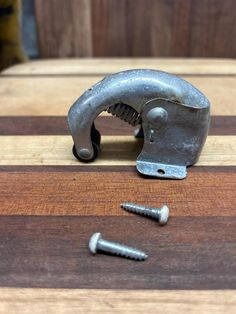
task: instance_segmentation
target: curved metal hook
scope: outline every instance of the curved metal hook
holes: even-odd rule
[[[209,102],[205,96],[188,82],[176,76],[164,72],[152,70],[139,69],[121,72],[108,76],[88,90],[73,104],[68,113],[68,121],[70,130],[74,141],[75,153],[79,159],[86,161],[90,161],[96,157],[95,147],[90,136],[95,136],[99,146],[100,138],[94,126],[93,122],[101,112],[118,104],[124,104],[134,109],[141,117],[141,121],[144,134],[144,147],[142,152],[138,158],[137,167],[140,172],[150,175],[154,175],[154,171],[150,170],[155,163],[183,166],[186,170],[186,165],[194,163],[204,143],[206,137],[209,124]],[[168,157],[161,158],[163,151],[159,145],[153,145],[153,143],[163,145],[157,137],[164,137],[166,146],[169,146],[167,142],[167,138],[173,141],[176,130],[173,133],[168,130],[171,128],[176,128],[181,129],[181,134],[182,146],[179,142],[174,151],[178,150],[184,145],[192,152],[192,156],[189,161],[170,158]],[[173,170],[168,172],[166,168],[161,171],[155,171],[157,177],[183,177],[187,174],[174,174],[175,170],[172,166]],[[183,125],[188,136],[197,138],[191,146],[183,135]],[[159,153],[153,146],[159,147]],[[156,160],[153,155],[160,155]],[[188,118],[191,122],[189,128]],[[193,130],[192,125],[198,130]],[[144,169],[148,167],[150,171]],[[178,151],[181,156],[182,152]]]

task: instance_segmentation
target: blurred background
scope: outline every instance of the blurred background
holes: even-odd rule
[[[0,70],[13,64],[26,61],[27,59],[44,58],[97,57],[200,57],[223,58],[236,58],[236,0],[20,0],[0,0]]]

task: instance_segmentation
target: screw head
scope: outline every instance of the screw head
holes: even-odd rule
[[[165,225],[167,223],[169,216],[169,210],[168,206],[164,205],[163,205],[160,212],[159,220],[159,224],[161,225]]]
[[[96,254],[97,252],[97,246],[98,242],[101,238],[101,233],[97,232],[99,233],[94,233],[91,237],[89,241],[89,249],[91,253]]]

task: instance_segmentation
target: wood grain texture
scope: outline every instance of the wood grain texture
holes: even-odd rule
[[[97,166],[128,166],[135,165],[136,159],[142,148],[143,140],[134,138],[134,136],[102,136],[101,145],[101,152],[98,158],[92,163],[84,163],[77,160],[73,155],[71,151],[73,145],[71,136],[61,135],[63,136],[56,135],[52,136],[0,136],[0,146],[2,147],[0,151],[0,165],[53,165],[82,166],[86,167]],[[196,165],[199,166],[236,166],[236,136],[209,136],[201,153],[201,155]]]
[[[4,165],[5,166],[0,166],[0,172],[27,172],[25,173],[34,172],[86,172],[84,173],[91,172],[98,172],[102,170],[104,173],[109,172],[115,172],[113,173],[122,172],[137,173],[136,167],[132,166],[108,166],[104,167],[98,166],[86,167],[77,165],[75,166],[55,166],[46,165],[48,166],[39,165],[33,166],[35,165],[12,165],[8,166]],[[202,172],[205,173],[213,173],[211,172],[219,173],[223,172],[224,173],[231,173],[236,170],[236,166],[198,166],[196,167],[195,166],[187,168],[190,173]]]
[[[90,1],[86,0],[70,0],[68,1],[58,0],[43,1],[39,0],[35,1],[35,2],[36,18],[38,26],[37,30],[39,43],[39,51],[42,58],[47,55],[51,57],[62,57],[64,56],[71,57],[75,56],[74,51],[78,57],[92,56],[92,38],[90,12]]]
[[[236,232],[236,217],[174,217],[163,229],[156,222],[136,217],[39,217],[9,216],[0,218],[1,271],[0,276],[0,286],[7,287],[75,288],[132,289],[236,289]],[[89,238],[95,231],[102,231],[104,238],[135,246],[146,251],[149,256],[148,260],[144,262],[137,262],[118,257],[101,254],[92,257],[87,247]]]
[[[88,60],[81,64],[81,75],[77,74],[79,67],[71,70],[73,62],[61,67],[59,63],[53,63],[43,75],[46,65],[27,68],[36,74],[8,74],[0,79],[0,116],[0,163],[0,224],[0,313],[65,313],[84,312],[121,313],[176,313],[210,313],[235,312],[236,278],[236,201],[235,197],[236,177],[236,160],[235,107],[234,96],[235,84],[234,63],[220,64],[210,71],[212,63],[203,62],[202,67],[191,61],[185,68],[187,78],[203,88],[209,98],[213,96],[213,114],[219,116],[213,116],[210,134],[198,167],[189,167],[187,180],[159,180],[140,176],[133,165],[142,144],[135,144],[130,127],[119,120],[104,116],[97,118],[98,127],[105,136],[102,140],[105,155],[100,156],[103,167],[98,164],[84,166],[72,159],[71,149],[72,141],[66,130],[66,113],[71,104],[68,100],[78,96],[78,92],[95,81],[112,66],[121,67],[122,63],[110,61],[103,70],[101,64]],[[87,248],[89,236],[95,231],[101,231],[106,238],[143,249],[149,254],[149,259],[142,263],[101,254],[92,257]],[[164,229],[155,221],[125,212],[118,205],[126,200],[156,207],[166,203],[170,208],[171,217]],[[173,62],[176,71],[181,69],[181,65]],[[141,21],[137,28],[144,28]],[[34,289],[24,289],[20,287],[31,287]],[[182,0],[175,5],[183,5]],[[60,14],[67,16],[68,12]]]
[[[2,77],[0,79],[0,108],[1,106],[0,116],[12,115],[17,116],[33,115],[56,116],[61,115],[66,116],[70,107],[77,99],[83,93],[102,78],[101,76],[85,77],[54,77],[53,79],[49,77]],[[206,76],[202,77],[196,76],[191,76],[186,79],[203,92],[210,101],[212,105],[211,110],[212,115],[236,115],[236,90],[235,86],[236,82],[236,77],[218,77]]]
[[[37,0],[36,5],[36,11],[41,57],[97,56],[162,56],[203,57],[229,57],[234,58],[236,54],[236,45],[234,40],[236,33],[234,13],[236,8],[235,0],[204,0],[200,2],[196,0],[145,0],[85,0],[49,1]]]
[[[200,313],[206,314],[213,313],[235,313],[236,307],[236,302],[235,291],[227,290],[201,291],[181,291],[171,290],[167,291],[159,290],[135,290],[105,290],[83,289],[29,289],[22,288],[18,289],[10,288],[0,288],[0,313],[14,313],[30,314],[33,312],[38,314],[53,313],[63,314],[66,313],[70,314],[79,313],[102,313],[106,314],[115,313],[148,313],[153,314],[164,313],[168,314],[181,313],[199,314]]]
[[[227,173],[222,166],[218,171],[206,168],[205,172],[202,166],[196,173],[190,167],[187,180],[163,180],[150,178],[144,179],[136,172],[134,167],[127,172],[119,170],[115,172],[112,168],[104,172],[97,169],[88,172],[74,169],[70,172],[67,166],[60,171],[54,168],[44,171],[40,168],[30,168],[28,172],[24,168],[3,169],[0,173],[0,186],[1,194],[0,215],[65,215],[88,216],[133,216],[120,208],[120,204],[126,201],[149,205],[156,208],[167,203],[170,208],[172,217],[181,216],[236,216],[236,200],[234,196],[236,184],[236,168],[231,168]]]
[[[125,70],[139,68],[147,68],[159,70],[179,75],[220,75],[224,76],[229,75],[236,75],[236,60],[232,59],[215,59],[179,58],[78,58],[72,59],[61,59],[37,60],[13,66],[3,71],[0,75],[11,76],[60,76],[58,75],[69,76],[106,75]]]
[[[67,122],[67,117],[59,116],[49,117],[51,116],[0,116],[0,135],[70,135]],[[100,116],[95,120],[96,127],[102,135],[129,135],[133,134],[135,128],[121,120],[110,115],[108,116]],[[209,131],[209,135],[236,135],[236,116],[213,116],[211,119],[211,123]]]

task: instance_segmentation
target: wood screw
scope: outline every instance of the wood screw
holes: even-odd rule
[[[130,212],[136,213],[142,215],[148,216],[150,217],[158,220],[160,225],[164,225],[167,223],[169,216],[169,208],[165,205],[164,205],[160,208],[151,208],[136,204],[132,203],[126,203],[128,202],[121,204],[121,207],[126,210]]]
[[[109,241],[102,239],[101,233],[97,232],[99,233],[94,233],[91,237],[89,241],[89,249],[91,253],[96,254],[98,250],[116,255],[120,255],[120,256],[132,259],[139,261],[146,260],[149,256],[144,252],[135,248],[129,247],[122,244],[117,243]]]

